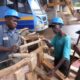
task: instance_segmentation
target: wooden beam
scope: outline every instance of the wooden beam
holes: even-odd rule
[[[27,52],[27,47],[33,45],[41,42],[40,38],[39,40],[34,41],[26,44],[20,46],[20,51],[21,53],[26,52]]]
[[[38,67],[37,68],[36,66],[35,71],[37,74],[38,75],[44,80],[50,80],[50,78],[45,74],[47,73]]]
[[[0,78],[4,76],[8,75],[15,72],[17,70],[26,65],[30,62],[30,58],[26,58],[17,63],[7,68],[0,70]]]
[[[25,74],[29,72],[29,66],[25,66],[21,68],[14,73],[16,78],[16,80],[25,80]]]
[[[0,77],[0,80],[16,80],[15,75],[14,74],[10,74],[10,75],[2,77],[1,79]]]
[[[58,70],[54,72],[56,73],[56,74],[61,80],[65,80],[65,77],[63,73],[62,73]]]
[[[37,55],[38,54],[35,53],[31,54],[31,60],[29,64],[31,65],[29,65],[30,71],[33,71],[36,67],[38,62],[37,61]]]
[[[34,72],[30,72],[26,74],[27,80],[37,80],[37,74]]]
[[[43,62],[43,66],[44,65],[50,69],[52,69],[50,70],[54,69],[54,67],[52,63],[49,63],[51,62],[45,59]],[[63,73],[62,73],[58,70],[56,70],[55,73],[61,80],[64,80],[65,77]]]
[[[49,55],[50,54],[44,53],[44,59],[48,59],[54,61],[54,57]]]
[[[19,58],[30,58],[32,56],[28,53],[12,53],[14,54],[10,54],[9,57],[12,58],[16,58],[14,57]]]
[[[30,46],[38,43],[42,41],[40,39],[26,44],[20,46],[20,48],[22,48]]]
[[[42,63],[43,65],[50,69],[53,69],[54,68],[52,63],[47,59],[44,59]]]

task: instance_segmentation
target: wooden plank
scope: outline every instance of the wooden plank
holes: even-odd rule
[[[25,52],[29,52],[27,50],[27,47],[33,45],[41,42],[40,38],[39,40],[34,41],[26,44],[20,46],[20,51],[21,53]]]
[[[12,53],[14,54],[10,54],[9,57],[12,58],[26,58],[24,57],[29,58],[32,56],[28,53]]]
[[[50,69],[53,69],[54,68],[52,63],[47,59],[44,59],[42,63],[43,65]]]
[[[37,55],[38,59],[37,58],[38,62],[38,66],[41,67],[41,64],[44,58],[43,47],[44,49],[43,44],[43,43],[42,40],[40,44],[39,42],[39,47],[41,47],[41,53],[40,51]]]
[[[27,73],[26,78],[27,76],[27,80],[33,80],[32,72],[28,72],[30,73]]]
[[[30,58],[26,58],[17,63],[9,67],[2,70],[0,70],[0,78],[10,74],[15,72],[17,70],[26,65],[30,62]]]
[[[35,71],[37,74],[38,75],[44,80],[50,80],[50,78],[45,74],[47,73],[38,67],[37,68],[36,66]]]
[[[54,69],[54,67],[52,63],[49,63],[51,62],[45,59],[43,62],[43,66],[44,65],[50,69],[52,69],[50,70]],[[64,80],[65,77],[64,74],[63,74],[58,70],[56,70],[55,73],[61,80]]]
[[[48,59],[54,61],[54,57],[53,57],[46,53],[44,53],[44,59]]]
[[[26,44],[20,46],[20,48],[22,48],[30,46],[38,43],[42,41],[40,39]]]
[[[62,80],[65,80],[65,77],[63,73],[62,73],[58,70],[55,71],[55,72],[58,77]]]
[[[0,79],[1,80],[16,80],[15,75],[14,74],[10,74],[10,75],[5,76],[1,78]]]
[[[29,67],[30,67],[30,71],[33,71],[36,67],[38,62],[37,61],[37,55],[38,54],[35,53],[31,54],[31,60],[29,64],[30,64]]]
[[[28,73],[29,71],[29,66],[25,66],[21,68],[14,73],[16,77],[16,80],[25,80],[25,73]]]
[[[28,47],[25,48],[27,49],[20,49],[20,52],[27,52],[28,54]],[[28,44],[27,43],[26,39],[22,36],[20,36],[24,42],[24,44]]]
[[[30,72],[26,74],[27,80],[37,80],[37,74],[34,72]]]
[[[15,73],[16,79],[17,80],[25,80],[25,74],[20,71],[18,71]]]
[[[44,58],[44,53],[42,52],[38,54],[38,62],[40,66]]]

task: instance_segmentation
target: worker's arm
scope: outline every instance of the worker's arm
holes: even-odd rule
[[[47,75],[52,75],[53,73],[53,76],[55,72],[58,68],[59,70],[59,68],[63,63],[65,60],[66,59],[62,58],[59,63],[55,66],[56,67],[52,69]]]
[[[19,47],[15,45],[13,45],[13,46],[9,48],[1,46],[0,47],[0,52],[17,52],[19,49]]]
[[[8,48],[0,46],[0,52],[9,52],[10,50],[10,48]]]
[[[51,43],[46,39],[42,41],[46,41],[45,42],[49,48],[53,47]]]
[[[65,60],[64,56],[55,67],[53,70],[55,72],[58,68],[59,70],[59,68],[63,63]]]
[[[50,54],[53,54],[54,52],[54,48],[50,41],[46,39],[42,41],[45,41],[46,44],[49,48]]]
[[[51,48],[55,46],[56,38],[56,36],[53,36],[55,37],[51,40],[43,39],[45,41],[49,48]]]

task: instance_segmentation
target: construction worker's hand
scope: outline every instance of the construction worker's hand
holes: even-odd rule
[[[14,45],[10,48],[10,52],[14,52],[15,53],[19,51],[19,46]]]

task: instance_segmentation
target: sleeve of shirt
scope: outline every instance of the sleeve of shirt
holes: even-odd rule
[[[56,36],[54,36],[54,38],[50,41],[52,42],[50,42],[52,46],[55,46]]]
[[[63,52],[63,57],[69,60],[70,60],[71,47],[71,40],[70,36],[66,36],[65,39]]]
[[[2,46],[3,42],[3,37],[2,28],[0,26],[0,46]]]

